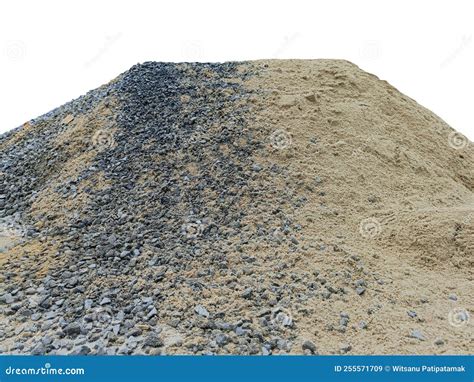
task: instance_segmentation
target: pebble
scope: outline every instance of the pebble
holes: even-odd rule
[[[315,344],[311,341],[309,340],[307,340],[303,342],[302,347],[303,350],[308,350],[312,353],[310,354],[315,354],[317,353],[317,349]]]
[[[100,301],[100,305],[106,305],[111,303],[111,299],[107,297],[105,297]]]
[[[236,326],[235,332],[237,336],[242,336],[246,334],[248,332],[245,330],[240,326],[238,326],[237,328]]]
[[[39,343],[35,345],[35,346],[31,351],[31,355],[44,355],[46,352],[46,347],[41,343]]]
[[[352,346],[349,344],[342,344],[340,347],[340,352],[343,354],[345,354],[352,350]]]
[[[208,318],[210,314],[209,313],[206,308],[201,305],[197,305],[194,309],[195,312],[199,315],[203,317],[204,317]]]
[[[348,324],[350,319],[349,316],[349,314],[345,312],[341,312],[340,315],[340,320],[339,322],[341,327],[347,327]]]
[[[230,339],[228,335],[224,334],[218,334],[215,339],[216,342],[218,346],[222,347],[229,343]]]
[[[365,293],[366,289],[367,288],[361,287],[357,287],[356,289],[356,293],[359,295],[361,295]]]
[[[247,299],[251,297],[253,292],[253,288],[248,288],[242,293],[241,297],[242,295],[242,297]]]
[[[86,299],[84,302],[84,308],[87,310],[91,308],[93,304],[93,300],[91,299]]]
[[[146,318],[149,319],[157,315],[158,313],[157,309],[154,306],[147,315]]]
[[[143,343],[144,346],[154,347],[154,348],[163,346],[163,342],[160,337],[156,334],[154,333],[150,333],[146,338]]]
[[[6,304],[12,304],[15,300],[13,296],[9,293],[6,293],[2,295],[0,299],[0,302],[2,302]]]
[[[421,341],[425,341],[425,338],[421,331],[417,329],[411,330],[410,337],[417,339]]]
[[[414,311],[411,310],[407,312],[408,316],[412,318],[415,318],[417,315],[418,314]]]
[[[66,335],[71,336],[76,336],[80,334],[82,329],[80,324],[76,322],[73,322],[64,327],[63,331]]]

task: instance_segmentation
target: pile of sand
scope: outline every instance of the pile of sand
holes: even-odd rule
[[[474,336],[469,314],[473,310],[474,196],[473,145],[441,119],[386,83],[343,60],[271,60],[222,64],[175,64],[147,63],[135,66],[116,80],[1,137],[0,192],[3,243],[0,307],[0,351],[8,353],[150,354],[163,353],[228,354],[341,353],[366,354],[395,353],[468,353]]]

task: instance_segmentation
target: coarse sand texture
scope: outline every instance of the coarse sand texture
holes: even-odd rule
[[[134,66],[115,80],[0,137],[0,353],[23,354],[469,354],[474,347],[474,292],[473,271],[474,237],[474,145],[434,114],[386,83],[345,60],[270,60],[216,64],[150,62]]]

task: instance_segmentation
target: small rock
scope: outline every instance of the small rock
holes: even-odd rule
[[[340,347],[340,352],[343,354],[348,353],[352,348],[353,347],[349,344],[342,344]]]
[[[241,336],[245,334],[246,333],[246,329],[245,331],[241,326],[237,326],[239,327],[236,327],[235,332],[237,336]]]
[[[157,315],[158,313],[157,309],[154,306],[151,311],[150,309],[150,312],[148,313],[146,318],[149,319]]]
[[[62,120],[61,123],[66,125],[68,124],[74,120],[74,116],[71,114],[66,115]]]
[[[93,300],[91,299],[86,299],[84,302],[84,308],[87,310],[91,308],[93,303]]]
[[[51,336],[47,335],[45,335],[41,340],[42,343],[47,346],[48,345],[49,345],[53,342],[53,338]]]
[[[317,350],[316,347],[316,345],[311,341],[307,340],[303,342],[302,347],[303,350],[308,350],[313,354],[315,354]]]
[[[415,311],[411,311],[411,310],[406,313],[410,316],[408,317],[414,318],[418,315],[417,314]]]
[[[81,347],[74,352],[74,354],[81,355],[86,355],[90,353],[91,351],[90,347],[86,346],[87,345],[82,345]]]
[[[13,296],[9,293],[5,293],[5,294],[1,296],[0,301],[6,304],[12,304],[15,300]]]
[[[44,345],[40,342],[31,350],[31,355],[44,355],[46,353],[46,349]]]
[[[434,344],[438,346],[444,345],[445,343],[446,342],[442,339],[439,338],[435,340]]]
[[[230,340],[229,336],[228,336],[225,334],[220,333],[220,334],[217,335],[215,339],[216,343],[221,347],[225,346]]]
[[[291,327],[293,324],[292,318],[285,313],[281,311],[277,312],[274,318],[275,323],[287,327]]]
[[[410,337],[413,338],[417,339],[421,341],[425,341],[425,338],[421,331],[417,329],[411,330]]]
[[[365,293],[366,289],[365,287],[357,287],[356,289],[356,293],[359,295],[361,295]]]
[[[343,312],[341,312],[340,315],[340,325],[344,327],[346,327],[348,325],[349,321],[349,315],[347,313]]]
[[[448,298],[453,301],[457,301],[458,299],[457,295],[453,293],[449,295]]]
[[[206,308],[201,305],[197,305],[194,309],[195,312],[199,315],[207,318],[209,317],[209,313]]]
[[[287,340],[279,338],[277,341],[276,346],[279,350],[281,350],[285,351],[289,350],[289,344]]]
[[[159,336],[155,333],[151,333],[144,341],[143,345],[145,346],[154,347],[154,348],[163,346],[163,342]]]
[[[73,322],[65,326],[63,330],[66,335],[72,336],[76,336],[80,334],[82,330],[82,329],[80,324],[76,322]]]
[[[247,288],[242,294],[241,296],[244,298],[248,299],[249,298],[252,296],[253,290],[252,288]]]
[[[107,297],[105,297],[100,301],[100,305],[106,305],[111,303],[111,299]]]

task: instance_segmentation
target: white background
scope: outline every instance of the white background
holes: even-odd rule
[[[268,58],[344,58],[385,80],[436,113],[455,129],[474,141],[473,107],[474,71],[474,11],[473,1],[370,1],[366,0],[288,1],[224,1],[172,0],[166,1],[120,0],[42,1],[13,0],[0,3],[0,133],[13,128],[107,82],[136,63],[146,61],[220,61]]]

